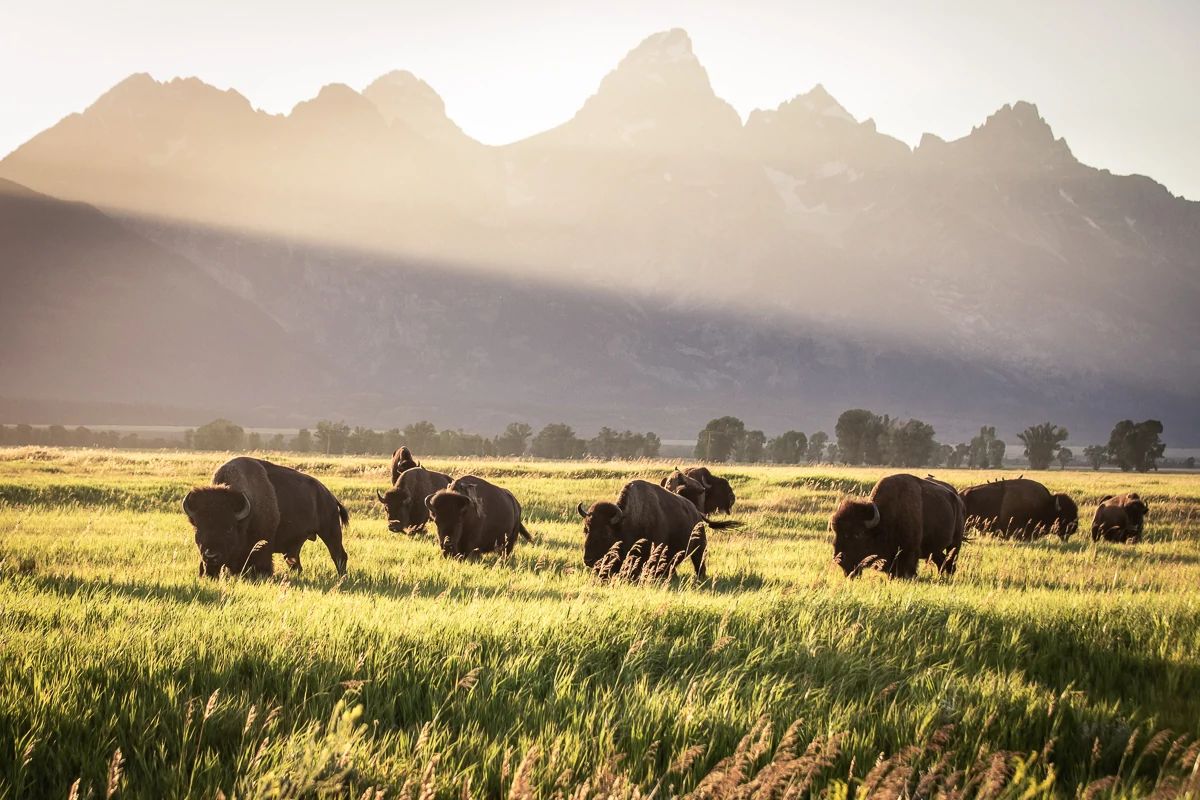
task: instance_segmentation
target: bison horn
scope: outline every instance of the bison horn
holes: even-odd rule
[[[1055,495],[1055,508],[1057,512],[1062,510],[1061,500],[1061,496]]]
[[[235,514],[235,519],[239,521],[245,520],[251,514],[251,504],[248,496],[244,493],[240,493],[242,498],[243,504],[242,508]]]
[[[880,512],[877,504],[872,502],[870,505],[873,511],[873,515],[871,519],[867,520],[864,527],[869,530],[874,528],[880,523]]]
[[[431,494],[425,497],[424,503],[427,509],[432,513],[434,509],[433,508],[433,504],[432,502],[435,494]]]
[[[377,489],[376,493],[377,495],[378,500],[381,504],[386,502],[383,493]]]
[[[622,520],[624,515],[623,510],[618,507],[617,512],[611,519],[610,522],[611,526],[615,527],[615,526],[619,525]]]
[[[577,507],[577,511],[580,516],[586,519],[589,516],[587,511],[585,510],[584,506],[581,501]]]
[[[189,502],[192,496],[191,491],[184,499],[182,503],[182,507],[185,513],[189,518],[192,516],[192,511]]]

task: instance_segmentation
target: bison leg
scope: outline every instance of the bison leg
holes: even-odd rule
[[[697,578],[704,581],[707,577],[706,567],[707,549],[707,537],[705,528],[701,524],[692,532],[689,543],[690,556]]]
[[[342,529],[340,519],[336,518],[317,532],[318,536],[326,545],[338,574],[341,576],[346,574],[347,568],[348,556],[342,544]]]
[[[890,571],[891,576],[907,579],[915,578],[917,574],[919,562],[919,556],[915,550],[907,551],[902,550],[897,555],[892,563]]]
[[[940,574],[943,574],[948,576],[953,575],[956,569],[957,551],[953,549],[949,551],[942,551],[931,555],[930,559]]]
[[[286,563],[291,570],[296,573],[302,573],[302,566],[300,556],[300,550],[298,546],[294,551],[286,553],[284,557]]]

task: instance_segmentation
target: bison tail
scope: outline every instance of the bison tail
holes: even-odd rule
[[[704,521],[711,529],[718,530],[734,529],[742,527],[743,523],[737,520],[724,520],[714,521],[705,517]]]
[[[350,515],[348,510],[339,500],[337,503],[339,516],[343,525],[348,525],[350,520]]]
[[[532,542],[533,538],[522,522],[518,520],[517,527],[517,532],[528,542]]]

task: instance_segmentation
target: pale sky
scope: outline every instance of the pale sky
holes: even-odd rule
[[[558,0],[509,0],[505,2],[315,0],[0,0],[0,155],[71,112],[81,110],[114,84],[133,72],[148,72],[158,79],[193,75],[222,88],[236,88],[257,107],[281,113],[333,81],[359,89],[391,69],[410,69],[444,97],[450,116],[469,134],[489,144],[514,141],[568,119],[624,54],[652,32],[676,27],[686,28],[718,94],[744,114],[780,103],[820,82],[857,118],[875,117],[880,130],[914,145],[927,130],[948,139],[962,136],[1004,103],[1029,99],[1082,161],[1117,172],[1148,174],[1178,194],[1200,200],[1200,0],[1054,0],[863,2],[780,0],[562,2]]]

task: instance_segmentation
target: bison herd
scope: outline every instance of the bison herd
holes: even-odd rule
[[[1066,540],[1078,529],[1078,506],[1067,494],[1053,494],[1039,482],[1023,478],[999,480],[959,490],[940,480],[896,473],[880,480],[866,499],[844,499],[829,520],[834,539],[834,560],[851,578],[872,567],[895,577],[913,577],[924,560],[946,575],[954,572],[968,521],[1002,536],[1028,540],[1053,533]],[[273,554],[280,553],[293,571],[301,571],[300,551],[304,541],[323,540],[339,575],[346,574],[347,555],[342,543],[343,526],[349,522],[348,511],[319,480],[298,471],[258,459],[238,456],[217,469],[211,485],[191,489],[182,507],[194,529],[202,576],[217,577],[223,568],[235,574],[270,576]],[[583,563],[600,577],[671,577],[680,563],[690,559],[697,578],[706,578],[708,532],[737,528],[742,523],[729,519],[713,520],[711,514],[731,512],[736,499],[730,483],[702,467],[674,471],[658,483],[634,479],[623,487],[614,502],[602,501],[576,508],[583,521]],[[511,555],[518,539],[533,540],[522,520],[521,504],[511,492],[473,474],[457,478],[423,468],[404,446],[393,455],[391,488],[376,493],[392,532],[421,533],[432,519],[443,558],[475,559],[486,553]],[[1124,543],[1140,541],[1148,506],[1136,493],[1103,497],[1094,517],[1091,539]]]

